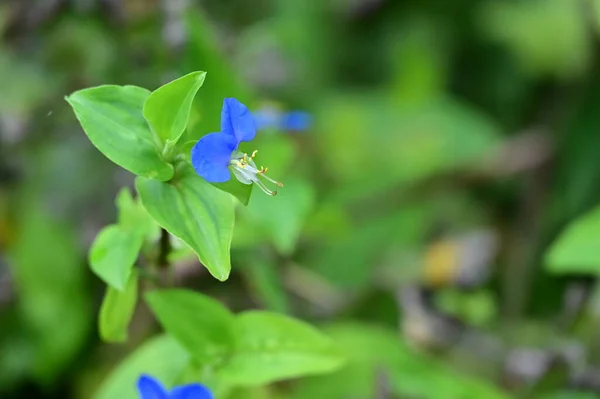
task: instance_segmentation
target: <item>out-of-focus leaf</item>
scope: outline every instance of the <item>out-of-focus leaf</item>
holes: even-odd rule
[[[52,76],[45,71],[38,65],[25,62],[9,53],[4,47],[0,53],[0,84],[3,94],[0,99],[0,110],[25,115],[46,99],[55,87],[55,82],[52,81]],[[38,89],[46,84],[45,90]]]
[[[495,300],[488,291],[479,291],[466,293],[453,289],[447,289],[441,291],[435,298],[436,307],[447,314],[451,314],[463,320],[470,325],[477,326],[484,326],[491,322],[497,314]]]
[[[185,27],[189,38],[183,55],[182,68],[184,73],[195,71],[200,69],[208,71],[208,78],[202,88],[202,94],[196,97],[192,110],[190,125],[184,136],[184,141],[191,140],[197,140],[207,133],[220,131],[220,116],[223,99],[227,97],[233,97],[248,105],[249,96],[246,84],[233,71],[222,51],[217,45],[218,41],[216,35],[212,28],[211,21],[199,7],[188,9],[185,16]]]
[[[99,329],[100,337],[106,342],[124,342],[127,340],[129,323],[134,312],[137,301],[138,283],[138,274],[134,272],[130,277],[126,287],[122,292],[108,286],[100,309],[99,322]]]
[[[172,387],[188,365],[190,361],[190,356],[171,336],[163,335],[152,339],[146,342],[121,363],[106,379],[92,398],[97,399],[138,399],[138,393],[136,387],[136,382],[141,374],[148,374],[158,379],[168,387]]]
[[[595,209],[571,223],[552,245],[546,255],[546,261],[548,269],[555,273],[589,273],[596,274],[600,273],[600,260],[597,253],[600,240],[600,207]]]
[[[300,321],[278,314],[261,311],[248,311],[238,315],[235,328],[236,340],[233,356],[220,372],[224,379],[241,386],[257,386],[283,379],[330,372],[340,367],[343,363],[343,357],[331,339],[311,326]]]
[[[485,398],[490,399],[505,399],[509,397],[485,381],[458,373],[435,362],[426,355],[416,352],[406,345],[396,333],[385,329],[353,323],[346,323],[333,326],[326,331],[343,349],[349,360],[347,365],[341,370],[330,375],[305,379],[299,383],[292,397],[296,399],[308,397],[326,397],[330,399],[342,399],[354,396],[361,397],[371,397],[375,394],[378,384],[378,379],[383,375],[388,382],[392,393],[400,397],[415,397],[427,399],[442,399],[452,397],[471,399]]]
[[[544,395],[539,398],[543,399],[599,399],[600,395],[589,392],[565,391],[560,391],[560,392]]]
[[[353,96],[347,94],[322,104],[323,112],[316,116],[322,135],[317,141],[329,172],[348,187],[346,196],[357,197],[371,196],[393,185],[404,185],[432,177],[437,174],[465,168],[491,151],[499,144],[500,131],[493,121],[475,109],[451,98],[432,99],[424,103],[404,103],[400,105],[384,96]]]
[[[44,55],[44,64],[62,78],[61,83],[68,79],[79,79],[90,84],[104,83],[111,78],[110,74],[118,56],[118,48],[114,38],[117,33],[106,30],[100,21],[90,18],[86,18],[79,15],[66,18],[46,34],[42,51]]]
[[[525,69],[535,74],[549,74],[563,78],[569,78],[579,75],[584,72],[590,61],[591,48],[584,16],[582,12],[583,4],[571,1],[553,0],[535,0],[526,2],[489,2],[485,4],[479,20],[484,31],[491,39],[506,45]]]
[[[19,295],[19,309],[23,322],[24,334],[31,339],[34,362],[31,366],[35,377],[43,383],[51,383],[75,358],[85,341],[92,324],[90,302],[81,254],[74,233],[66,223],[55,220],[36,207],[36,204],[25,201],[27,205],[19,218],[19,232],[10,251],[10,259],[16,288]]]
[[[281,313],[289,313],[290,309],[290,302],[288,298],[287,293],[283,285],[282,278],[279,274],[277,264],[271,260],[258,258],[252,264],[245,267],[242,270],[258,300],[269,310]]]
[[[292,253],[300,236],[304,224],[315,203],[315,193],[313,187],[304,181],[296,178],[290,178],[274,198],[266,195],[253,195],[247,209],[249,215],[257,227],[264,229],[279,252],[285,255]]]
[[[156,290],[146,294],[146,300],[165,330],[174,337],[198,360],[204,362],[215,362],[226,358],[231,352],[234,342],[234,317],[225,306],[210,298],[187,290]]]
[[[105,85],[77,91],[65,98],[73,108],[78,119],[91,142],[110,160],[122,167],[137,175],[160,180],[169,180],[173,175],[173,167],[162,160],[156,148],[152,133],[142,113],[144,103],[150,94],[148,90],[134,86]]]
[[[161,138],[163,142],[177,142],[183,133],[188,123],[191,106],[195,96],[205,79],[206,72],[200,71],[196,71],[188,74],[160,87],[149,95],[143,107],[143,114],[154,132]]]
[[[170,183],[166,183],[142,177],[138,177],[136,181],[136,187],[144,206],[150,215],[164,228],[173,235],[179,238],[192,248],[197,254],[202,263],[214,277],[222,281],[227,279],[231,270],[230,257],[230,250],[234,221],[234,201],[231,196],[217,189],[198,176],[189,165],[184,165],[178,173],[177,181]]]
[[[314,250],[303,262],[334,284],[348,290],[357,290],[366,288],[374,277],[374,264],[382,259],[386,249],[402,245],[406,247],[416,245],[424,238],[432,216],[430,211],[425,204],[414,204],[405,206],[400,211],[371,219],[362,223],[352,226],[345,235],[323,242],[322,247]],[[398,269],[407,265],[397,264]]]

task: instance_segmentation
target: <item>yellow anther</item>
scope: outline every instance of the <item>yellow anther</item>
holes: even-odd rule
[[[251,155],[250,158],[254,158],[256,155],[258,151],[259,150],[254,150]]]
[[[240,160],[236,161],[237,162],[237,166],[241,168],[244,168],[248,165],[242,161],[238,161]]]

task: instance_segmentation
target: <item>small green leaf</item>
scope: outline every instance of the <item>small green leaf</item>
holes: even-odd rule
[[[89,255],[89,262],[94,273],[110,286],[120,291],[124,290],[130,276],[131,270],[136,260],[143,243],[144,238],[142,235],[127,231],[117,225],[110,225],[101,230],[91,247]]]
[[[189,354],[171,336],[163,335],[152,339],[142,345],[115,369],[102,384],[99,390],[92,398],[97,399],[138,399],[138,395],[135,383],[142,373],[147,374],[159,380],[168,387],[172,387],[188,366],[190,359]]]
[[[232,195],[240,201],[244,205],[248,205],[254,184],[244,184],[240,182],[232,176],[232,177],[229,181],[222,183],[210,183],[215,187]]]
[[[343,358],[333,341],[310,325],[286,316],[262,311],[251,311],[238,314],[236,322],[236,343],[234,353],[230,360],[220,371],[224,379],[232,383],[242,386],[257,386],[284,379],[330,372],[342,366]]]
[[[100,337],[106,342],[126,342],[128,334],[127,332],[129,323],[134,312],[137,300],[138,282],[138,278],[137,273],[133,272],[123,293],[109,286],[108,286],[101,306],[99,318],[99,329]]]
[[[233,328],[235,319],[226,307],[212,298],[186,290],[161,290],[149,292],[145,295],[146,300],[155,315],[165,330],[179,341],[190,353],[194,357],[203,362],[217,362],[229,354],[234,342]]]
[[[169,142],[174,143],[181,137],[188,123],[191,108],[193,100],[197,92],[202,85],[206,76],[206,72],[198,71],[186,75],[162,86],[150,94],[143,107],[143,114],[146,119],[156,134],[160,137],[163,142]]]
[[[596,274],[600,273],[600,258],[598,254],[598,246],[600,243],[600,207],[598,207],[570,224],[566,229],[551,246],[546,256],[546,262],[550,271],[556,273],[591,273]]]
[[[215,188],[195,174],[194,170],[189,165],[185,165],[181,170],[176,182],[166,183],[146,178],[140,177],[136,180],[136,187],[143,205],[151,216],[164,228],[173,235],[179,238],[194,250],[203,264],[214,277],[222,281],[227,279],[231,270],[230,259],[230,250],[234,221],[234,202],[231,196]]]
[[[136,231],[142,235],[150,235],[158,233],[159,229],[154,220],[148,213],[146,210],[138,201],[134,200],[128,188],[123,188],[117,196],[116,203],[119,210],[118,223],[123,229],[130,231]]]
[[[77,117],[89,139],[107,158],[122,167],[137,175],[160,180],[169,180],[173,175],[174,171],[172,166],[162,160],[156,149],[152,133],[142,113],[144,103],[150,94],[148,90],[134,86],[104,85],[75,92],[66,98],[67,102],[72,106]]]
[[[123,291],[130,277],[131,270],[137,258],[146,237],[158,235],[158,227],[152,218],[146,211],[144,207],[133,199],[129,190],[125,188],[118,193],[116,202],[119,209],[119,218],[118,225],[110,225],[101,230],[91,247],[89,254],[89,260],[92,270],[104,281],[109,285],[119,291]]]

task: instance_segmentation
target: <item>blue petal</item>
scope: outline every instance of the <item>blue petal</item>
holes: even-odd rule
[[[140,395],[140,399],[168,399],[169,397],[168,393],[159,381],[150,376],[146,375],[142,375],[138,380],[137,385],[138,391]]]
[[[252,114],[254,118],[257,130],[260,130],[274,128],[280,128],[282,121],[282,115],[279,111],[270,109],[261,109],[263,110],[254,111]]]
[[[253,140],[256,134],[256,127],[254,119],[247,107],[234,98],[225,98],[223,105],[221,119],[221,133],[235,137],[237,144],[243,141],[249,141]]]
[[[192,164],[196,172],[207,181],[213,183],[227,182],[230,178],[230,173],[228,168],[232,153],[237,145],[233,137],[220,133],[210,133],[199,140],[191,150],[191,158]]]
[[[169,399],[214,399],[214,397],[210,391],[205,387],[199,384],[191,384],[175,388],[171,393]]]
[[[310,128],[312,124],[312,116],[306,112],[298,111],[293,111],[287,113],[284,118],[282,123],[282,127],[284,130],[301,131],[306,130]]]

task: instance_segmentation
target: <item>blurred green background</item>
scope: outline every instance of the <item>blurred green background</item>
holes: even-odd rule
[[[93,398],[112,369],[160,329],[142,303],[137,309],[126,345],[103,345],[97,335],[96,320],[104,289],[87,265],[87,250],[99,229],[117,219],[114,198],[121,186],[132,186],[133,176],[110,163],[88,141],[63,97],[78,89],[101,84],[133,84],[153,89],[185,73],[200,69],[209,72],[196,102],[188,140],[218,129],[223,97],[237,97],[253,110],[305,110],[315,121],[305,132],[265,129],[253,143],[259,150],[258,161],[287,186],[271,199],[256,189],[247,208],[239,207],[232,250],[233,275],[225,284],[213,279],[185,249],[175,258],[177,283],[210,294],[235,310],[265,308],[305,319],[324,329],[349,352],[349,364],[337,373],[237,392],[232,398],[267,399],[375,399],[600,398],[600,293],[595,282],[600,266],[600,217],[593,210],[600,202],[600,1],[590,0],[18,0],[0,3],[0,398]],[[552,246],[570,224],[590,210],[592,217],[569,228],[564,249]]]

